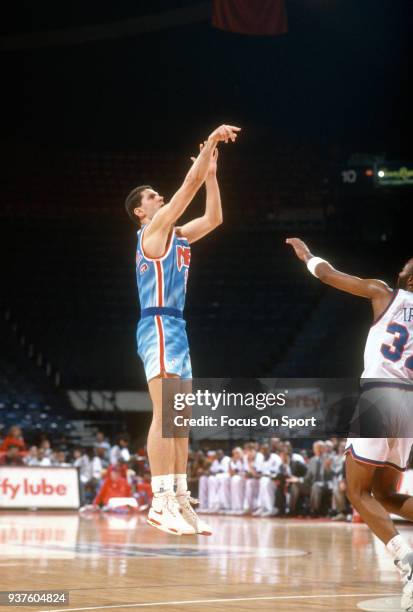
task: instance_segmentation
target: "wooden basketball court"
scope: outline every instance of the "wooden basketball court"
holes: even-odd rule
[[[399,578],[382,544],[372,536],[365,525],[304,520],[259,519],[219,515],[206,517],[216,532],[210,537],[195,536],[175,537],[162,533],[146,525],[144,516],[121,516],[81,517],[76,513],[0,513],[0,538],[2,554],[0,561],[0,590],[70,590],[70,603],[52,608],[70,611],[93,610],[116,610],[122,612],[142,608],[180,612],[185,610],[210,612],[284,610],[357,610],[361,601],[396,597],[400,592]],[[401,525],[401,531],[413,544],[413,526]],[[35,607],[25,606],[24,611],[53,609],[45,605]],[[5,612],[11,607],[0,607]]]

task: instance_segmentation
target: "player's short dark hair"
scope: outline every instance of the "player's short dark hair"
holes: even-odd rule
[[[130,192],[125,201],[125,208],[128,215],[131,220],[136,226],[140,227],[141,224],[139,219],[134,213],[134,209],[140,206],[141,202],[142,192],[146,189],[152,189],[151,185],[142,185],[135,188]]]

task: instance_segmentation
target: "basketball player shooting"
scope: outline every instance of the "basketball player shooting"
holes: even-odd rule
[[[162,438],[162,381],[166,378],[175,378],[187,381],[192,378],[191,363],[183,313],[190,260],[190,244],[204,237],[222,223],[222,213],[220,193],[216,175],[217,165],[217,146],[219,142],[235,142],[240,128],[229,125],[222,125],[213,131],[200,148],[200,152],[179,189],[168,203],[149,184],[136,187],[128,196],[125,203],[126,211],[133,222],[139,228],[136,261],[137,282],[141,308],[141,318],[138,324],[137,335],[138,352],[143,362],[153,407],[153,416],[147,446],[152,478],[153,501],[148,516],[148,523],[164,532],[179,535],[200,533],[206,535],[211,535],[211,528],[198,517],[191,505],[193,501],[187,488],[188,437]],[[176,228],[175,224],[185,211],[204,182],[206,186],[206,206],[204,215]]]
[[[362,388],[364,379],[375,379],[376,383],[368,381],[367,388],[376,392],[374,401],[390,411],[394,405],[403,416],[406,435],[411,431],[413,395],[413,259],[409,260],[398,275],[398,288],[393,291],[386,283],[379,280],[363,279],[343,273],[335,269],[326,261],[313,255],[303,241],[297,238],[289,238],[285,241],[292,246],[298,258],[307,264],[308,270],[322,282],[335,288],[371,300],[374,322],[368,335],[364,357],[364,371],[362,375]],[[400,472],[406,470],[413,438],[348,438],[346,445],[346,479],[349,499],[375,535],[383,541],[394,560],[395,565],[399,571],[404,585],[401,603],[402,610],[413,611],[413,553],[410,547],[398,532],[389,514],[396,514],[413,522],[413,497],[397,493]],[[398,430],[403,434],[403,424]]]

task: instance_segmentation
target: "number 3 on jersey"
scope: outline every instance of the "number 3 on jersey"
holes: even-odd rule
[[[402,357],[406,345],[409,339],[409,333],[406,327],[397,323],[393,322],[387,326],[386,331],[394,335],[393,343],[389,345],[383,343],[381,347],[381,352],[385,358],[393,362],[399,361]],[[405,366],[409,369],[413,369],[413,355],[406,360]]]

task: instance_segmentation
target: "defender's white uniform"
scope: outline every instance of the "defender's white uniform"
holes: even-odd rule
[[[386,465],[405,471],[413,441],[413,437],[403,437],[412,434],[409,424],[413,419],[413,293],[399,288],[394,294],[387,308],[371,328],[367,339],[364,356],[364,370],[362,376],[362,385],[367,390],[362,393],[362,401],[377,408],[377,413],[382,419],[387,432],[392,431],[395,437],[359,438],[347,438],[346,452],[350,452],[357,460],[379,466]],[[386,419],[386,406],[388,415]]]

